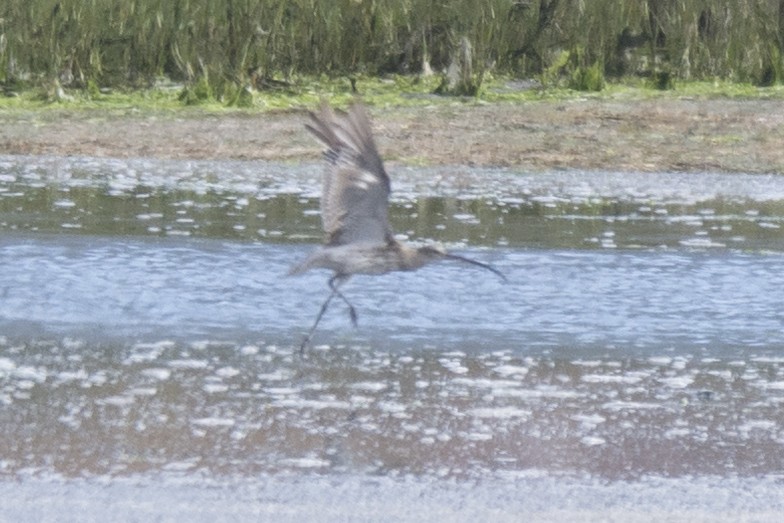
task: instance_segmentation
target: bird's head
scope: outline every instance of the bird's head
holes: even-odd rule
[[[435,245],[429,245],[423,246],[417,248],[418,256],[422,258],[426,262],[437,260],[445,257],[447,254],[446,250],[439,246]]]

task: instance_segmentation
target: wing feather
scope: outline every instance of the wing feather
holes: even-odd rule
[[[328,245],[343,245],[353,243],[386,243],[394,236],[389,226],[387,213],[390,183],[374,141],[370,121],[363,107],[356,104],[351,106],[348,112],[334,111],[324,104],[317,113],[310,112],[310,123],[304,126],[327,148],[323,154],[327,164],[324,172],[321,205],[322,223]]]

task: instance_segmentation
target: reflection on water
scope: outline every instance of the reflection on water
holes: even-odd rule
[[[763,357],[747,352],[729,361],[694,355],[658,355],[641,358],[521,357],[506,351],[476,354],[414,350],[396,353],[349,347],[313,351],[304,361],[277,345],[194,342],[189,344],[170,342],[86,346],[77,340],[16,342],[2,340],[0,363],[0,434],[3,444],[0,462],[5,474],[27,469],[50,469],[66,475],[134,473],[159,470],[238,474],[298,470],[449,477],[477,477],[492,472],[533,469],[586,473],[606,478],[708,474],[758,475],[781,471],[784,463],[784,358]]]
[[[722,175],[681,175],[658,186],[650,182],[651,175],[598,175],[583,173],[582,178],[597,178],[595,186],[586,186],[573,174],[558,174],[548,182],[543,176],[496,172],[479,172],[473,181],[460,178],[443,181],[433,173],[403,171],[396,181],[390,215],[395,230],[411,239],[490,246],[557,248],[643,248],[678,247],[784,250],[784,181],[766,176]],[[156,162],[65,160],[35,163],[7,157],[0,160],[0,230],[119,235],[182,236],[278,242],[318,242],[321,237],[318,209],[318,169],[285,169],[270,164]],[[436,187],[423,192],[418,184],[426,183],[433,176]]]
[[[579,248],[725,247],[743,249],[784,249],[784,231],[781,217],[784,213],[784,202],[760,203],[750,209],[742,203],[723,201],[708,201],[690,205],[605,201],[599,198],[592,203],[543,202],[536,198],[513,202],[498,200],[467,200],[438,197],[421,197],[415,201],[394,202],[389,210],[394,229],[412,239],[420,240],[437,238],[445,242],[484,245]],[[194,192],[145,187],[137,187],[117,195],[102,188],[20,187],[11,183],[0,200],[0,224],[5,230],[118,235],[186,236],[280,242],[297,241],[318,242],[321,236],[317,199],[293,194],[243,196],[238,194],[211,191],[204,194]]]
[[[344,290],[361,314],[359,330],[353,330],[340,303],[330,310],[307,359],[297,358],[297,346],[327,291],[323,272],[290,279],[280,277],[319,240],[319,169],[255,163],[0,157],[0,475],[50,471],[72,476],[164,472],[245,475],[299,471],[463,479],[533,470],[611,478],[706,475],[773,476],[784,468],[784,292],[784,178],[771,176],[592,173],[536,174],[466,170],[398,171],[391,214],[395,230],[413,240],[440,241],[499,267],[509,278],[508,284],[447,262],[416,273],[354,279]]]

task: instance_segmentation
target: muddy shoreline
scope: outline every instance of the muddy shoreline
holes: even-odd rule
[[[569,169],[659,172],[719,172],[784,173],[784,100],[681,99],[603,100],[586,99],[477,105],[460,103],[413,107],[373,107],[371,111],[382,154],[391,165],[465,165],[509,167],[526,171]],[[320,149],[304,130],[305,112],[234,113],[123,111],[82,110],[0,111],[0,154],[19,154],[73,156],[267,160],[279,162],[316,161]]]

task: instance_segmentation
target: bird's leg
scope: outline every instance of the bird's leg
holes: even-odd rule
[[[346,276],[336,274],[329,281],[329,285],[333,292],[333,296],[335,294],[341,298],[348,307],[351,321],[353,326],[357,329],[358,323],[358,317],[355,308],[339,290],[339,286],[349,278]]]
[[[322,317],[326,311],[330,302],[333,298],[338,292],[336,288],[333,288],[332,292],[323,304],[319,312],[313,325],[305,337],[300,347],[300,354],[304,353],[305,348],[310,341]]]
[[[348,279],[348,276],[340,275],[334,275],[328,282],[332,291],[323,304],[318,314],[314,323],[308,333],[305,337],[300,347],[300,354],[304,353],[305,348],[310,341],[316,329],[333,298],[337,295],[347,304],[352,322],[355,327],[357,326],[357,315],[353,306],[349,303],[347,299],[339,290],[338,286]]]

